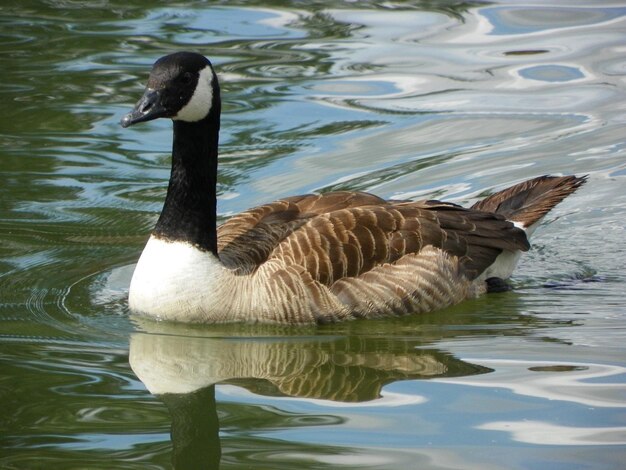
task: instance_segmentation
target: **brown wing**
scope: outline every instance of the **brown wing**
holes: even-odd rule
[[[270,254],[283,239],[298,229],[313,217],[340,209],[366,205],[385,204],[384,200],[373,195],[359,192],[338,191],[331,193],[316,195],[306,195],[291,197],[253,208],[234,216],[218,228],[218,250],[220,258],[225,265],[242,273],[252,272],[260,264],[267,260]]]
[[[242,273],[250,273],[268,259],[280,259],[290,266],[301,266],[314,280],[329,286],[338,279],[358,276],[382,264],[393,263],[408,253],[417,253],[427,246],[437,247],[459,258],[462,270],[468,278],[473,279],[492,263],[502,250],[528,250],[528,244],[524,232],[516,228],[499,215],[468,209],[452,204],[435,201],[409,202],[386,201],[370,194],[355,192],[334,192],[329,194],[296,196],[254,208],[235,216],[218,228],[218,246],[220,258],[225,265]]]
[[[524,232],[499,215],[466,209],[452,204],[427,201],[423,202],[384,203],[376,206],[349,207],[311,218],[283,239],[276,247],[269,257],[280,259],[290,266],[301,266],[317,281],[327,286],[344,277],[355,277],[386,263],[393,263],[409,253],[418,253],[427,246],[433,246],[459,258],[462,271],[468,279],[473,279],[486,269],[503,250],[527,250],[529,246]]]

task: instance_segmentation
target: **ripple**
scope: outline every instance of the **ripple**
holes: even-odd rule
[[[477,427],[477,429],[495,431],[503,431],[511,434],[512,440],[529,444],[544,446],[586,446],[609,445],[626,445],[626,427],[582,427],[566,426],[540,421],[528,421],[497,421],[486,423]]]
[[[626,368],[614,365],[587,363],[553,363],[545,361],[490,360],[468,360],[494,369],[493,373],[481,376],[467,377],[459,379],[435,379],[439,381],[479,387],[491,387],[506,388],[517,394],[549,400],[555,400],[571,402],[585,406],[604,408],[626,408],[623,396],[626,391],[626,384],[613,382],[613,378],[622,377],[626,374]]]
[[[489,33],[493,35],[526,35],[538,32],[555,31],[577,27],[587,27],[608,24],[623,17],[624,11],[622,7],[561,7],[532,5],[532,8],[523,6],[519,7],[513,7],[508,6],[487,7],[480,10],[481,15],[488,21],[491,27]]]
[[[134,268],[134,264],[110,268],[90,274],[72,283],[67,290],[61,301],[63,310],[67,315],[77,320],[89,335],[105,336],[112,341],[125,338],[134,328],[130,319],[127,302],[128,289]]]
[[[519,69],[518,73],[523,78],[547,82],[565,82],[576,81],[584,78],[588,75],[578,67],[552,64],[553,65],[536,65]]]
[[[504,55],[509,56],[525,56],[532,55],[545,54],[550,52],[550,50],[546,49],[528,49],[526,50],[513,50],[504,52]]]

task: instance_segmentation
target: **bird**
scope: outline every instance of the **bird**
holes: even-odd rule
[[[508,290],[508,280],[522,253],[530,249],[529,237],[548,212],[587,181],[587,176],[539,176],[495,193],[467,208],[454,203],[435,200],[387,200],[367,192],[337,191],[288,197],[245,210],[218,225],[216,192],[221,105],[220,86],[213,64],[201,53],[180,51],[159,58],[152,66],[144,93],[130,113],[123,117],[120,124],[125,127],[160,118],[171,118],[173,125],[171,174],[162,211],[136,265],[129,287],[128,302],[130,312],[157,320],[192,323],[264,323],[294,325],[312,325],[359,319],[394,317],[438,310],[490,292]]]

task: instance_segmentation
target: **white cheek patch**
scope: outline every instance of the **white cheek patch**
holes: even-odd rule
[[[206,117],[209,113],[211,109],[213,96],[212,89],[213,71],[208,65],[200,71],[196,88],[190,100],[172,119],[189,122],[196,122]]]

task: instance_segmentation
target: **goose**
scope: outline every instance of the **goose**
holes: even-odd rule
[[[171,173],[163,209],[138,261],[130,283],[128,300],[130,312],[160,320],[194,323],[234,323],[319,324],[359,318],[377,318],[435,311],[491,291],[504,290],[521,253],[530,249],[528,238],[543,218],[553,207],[586,182],[586,176],[541,176],[514,185],[465,208],[453,203],[433,200],[413,201],[387,200],[366,192],[340,191],[288,197],[247,210],[216,226],[217,199],[216,190],[221,103],[219,81],[210,61],[200,53],[176,52],[158,59],[152,67],[144,93],[132,111],[121,119],[122,127],[166,117],[174,122]]]

